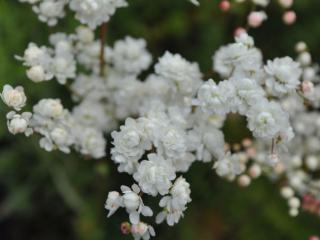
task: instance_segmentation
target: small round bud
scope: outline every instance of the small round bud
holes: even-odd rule
[[[238,182],[239,186],[244,187],[245,187],[249,186],[251,182],[251,178],[249,176],[245,175],[241,175],[238,179]]]
[[[242,141],[242,145],[246,148],[252,146],[253,143],[251,139],[249,138],[247,138]]]
[[[260,27],[263,21],[267,19],[267,16],[265,12],[261,11],[255,11],[251,12],[248,16],[248,23],[250,27],[256,28]]]
[[[254,147],[250,147],[247,149],[246,150],[247,155],[251,158],[253,158],[257,156],[257,152],[255,148]]]
[[[13,134],[24,133],[26,130],[28,126],[28,121],[20,117],[20,115],[16,115],[10,122],[9,120],[8,127],[9,131]]]
[[[293,11],[288,11],[284,13],[283,16],[283,22],[287,25],[292,25],[296,20],[296,13]]]
[[[319,167],[319,159],[315,156],[311,155],[307,157],[305,162],[308,169],[313,171],[318,169]]]
[[[257,164],[255,164],[251,166],[249,170],[249,175],[253,178],[258,178],[261,174],[261,167]]]
[[[121,225],[120,229],[121,229],[122,234],[127,235],[131,233],[131,224],[128,222],[123,222]]]
[[[241,35],[241,34],[246,32],[247,31],[243,28],[241,27],[237,27],[239,28],[236,28],[234,32],[234,36],[237,37]]]
[[[310,81],[303,81],[301,86],[302,88],[303,93],[306,94],[311,94],[314,90],[314,84]]]
[[[225,12],[229,10],[231,6],[230,2],[227,0],[222,0],[219,5],[220,9]]]
[[[287,187],[282,187],[281,189],[281,193],[282,197],[288,199],[292,197],[293,197],[294,193],[293,189],[291,187],[285,186]]]
[[[293,166],[298,167],[300,167],[302,164],[302,158],[300,156],[296,155],[292,157],[291,161],[293,165]]]
[[[301,41],[302,42],[298,42],[295,47],[295,50],[299,53],[303,52],[307,50],[307,47],[306,43]]]
[[[77,36],[79,40],[80,41],[84,43],[89,43],[93,41],[94,41],[94,34],[92,30],[87,27],[81,26],[77,28],[76,33],[77,31]]]
[[[311,64],[312,60],[311,54],[308,52],[303,52],[299,55],[298,59],[299,63],[304,66],[307,66]]]
[[[300,206],[300,200],[296,197],[291,197],[288,201],[288,205],[292,208],[299,208]]]
[[[279,162],[275,164],[274,169],[275,172],[280,175],[281,174],[285,171],[285,165],[283,163]]]
[[[309,82],[313,80],[313,78],[314,80],[316,76],[316,72],[314,68],[312,67],[308,67],[304,69],[303,74],[303,80],[305,81],[309,81]]]
[[[291,208],[289,212],[289,215],[292,217],[296,217],[299,213],[298,209],[294,208]]]
[[[28,78],[33,81],[36,82],[40,82],[45,80],[45,73],[43,67],[39,65],[35,66],[34,66],[29,69],[28,69],[26,73]]]

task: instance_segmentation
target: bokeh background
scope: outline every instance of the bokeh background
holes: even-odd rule
[[[123,236],[119,229],[120,223],[128,219],[126,214],[120,211],[109,220],[103,205],[109,190],[118,190],[121,184],[131,184],[132,180],[125,174],[118,174],[115,165],[108,159],[96,161],[85,159],[74,153],[67,155],[58,152],[48,153],[38,147],[38,137],[11,136],[6,129],[5,115],[8,110],[2,103],[0,109],[0,239],[11,240],[30,239],[35,240],[68,239],[131,239],[131,236]],[[263,178],[254,181],[249,188],[244,189],[216,177],[209,164],[196,163],[185,177],[191,184],[193,202],[189,206],[185,216],[178,225],[172,228],[165,225],[156,227],[157,239],[166,240],[174,239],[179,240],[247,240],[308,239],[309,235],[320,234],[320,218],[302,212],[297,218],[289,218],[286,203],[280,196],[278,186]],[[218,7],[218,0],[200,0],[201,5],[198,9],[185,0],[131,0],[129,8],[119,10],[109,23],[108,44],[127,35],[146,38],[150,50],[157,59],[165,50],[180,53],[189,60],[198,61],[204,74],[210,70],[212,53],[221,45],[232,41],[232,33],[235,27],[245,25],[245,17],[249,10],[249,5],[233,7],[228,14],[222,14]],[[58,26],[51,29],[39,21],[28,4],[23,4],[15,0],[0,0],[0,87],[7,83],[24,86],[27,94],[29,107],[43,97],[62,98],[66,106],[72,106],[67,90],[53,81],[41,84],[34,84],[26,78],[24,68],[14,58],[14,54],[21,55],[29,42],[46,45],[49,33],[63,31],[71,33],[78,24],[72,17],[60,21]],[[297,41],[304,40],[309,46],[316,62],[320,53],[320,0],[295,0],[294,9],[298,15],[297,23],[289,27],[284,25],[281,20],[282,9],[274,1],[268,9],[269,20],[259,29],[250,31],[266,58],[287,55],[294,56],[294,46]],[[247,133],[244,127],[229,122],[225,128],[228,142],[239,142]]]

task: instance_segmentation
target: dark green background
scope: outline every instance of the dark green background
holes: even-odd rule
[[[42,239],[131,239],[122,235],[119,230],[120,223],[128,218],[121,210],[110,219],[106,219],[106,212],[103,207],[108,191],[117,190],[121,184],[131,184],[131,179],[124,174],[117,174],[115,165],[108,159],[98,161],[86,160],[76,154],[67,155],[57,152],[49,154],[39,148],[37,137],[11,136],[6,129],[5,115],[9,109],[1,104],[0,111],[0,239]],[[216,177],[210,165],[196,163],[186,177],[191,184],[193,201],[189,206],[184,219],[176,226],[172,228],[163,225],[156,227],[157,239],[200,240],[219,239],[241,240],[308,239],[309,235],[320,234],[320,219],[305,213],[296,218],[289,217],[286,203],[279,195],[278,187],[265,179],[259,179],[246,189],[240,189],[235,184],[229,183]],[[232,41],[232,32],[235,27],[244,23],[249,6],[236,7],[227,15],[219,12],[217,0],[202,0],[199,8],[194,7],[185,0],[129,0],[131,7],[119,10],[109,25],[108,43],[128,35],[146,38],[151,52],[157,57],[167,50],[180,53],[188,59],[199,62],[204,74],[210,70],[212,53],[221,45]],[[59,22],[57,27],[50,29],[44,24],[39,22],[29,6],[14,0],[0,0],[0,85],[7,83],[24,86],[28,99],[29,108],[42,97],[61,97],[67,107],[71,104],[67,91],[54,81],[48,83],[34,84],[25,77],[25,69],[14,59],[13,54],[22,54],[28,43],[46,44],[49,32],[63,31],[72,32],[77,24],[72,17]],[[294,7],[298,14],[298,21],[294,26],[286,27],[281,22],[281,10],[274,1],[268,9],[269,19],[259,30],[250,31],[267,58],[286,55],[294,56],[293,47],[298,40],[306,40],[314,56],[320,56],[320,0],[296,0]],[[231,123],[226,128],[230,140],[239,141],[244,134],[240,128]]]

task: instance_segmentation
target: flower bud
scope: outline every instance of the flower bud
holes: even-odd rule
[[[240,187],[246,187],[250,185],[251,181],[250,177],[246,175],[241,175],[238,179],[238,183]]]
[[[255,11],[251,12],[248,16],[248,23],[250,27],[256,28],[260,27],[263,21],[267,19],[267,16],[265,12],[263,11]]]
[[[34,66],[29,69],[28,69],[26,73],[28,78],[33,81],[36,82],[40,82],[45,80],[45,73],[43,67],[39,65],[35,66]]]
[[[225,12],[229,10],[231,6],[230,2],[227,0],[222,0],[219,5],[220,9]]]
[[[288,201],[288,205],[292,208],[299,208],[300,206],[300,200],[296,197],[291,197]]]
[[[292,188],[290,187],[282,187],[281,189],[281,193],[282,197],[287,198],[285,199],[291,198],[294,194],[294,192]]]
[[[28,124],[27,120],[23,118],[19,115],[16,115],[13,119],[8,122],[8,128],[11,133],[15,135],[16,134],[20,133],[24,133],[26,130],[28,126]]]
[[[296,20],[296,13],[293,11],[288,11],[284,13],[283,16],[283,22],[287,25],[292,25]]]
[[[258,178],[261,174],[261,167],[259,165],[255,164],[251,166],[249,170],[249,175],[253,178]]]
[[[307,46],[306,43],[301,41],[302,42],[298,42],[295,46],[295,50],[299,53],[303,52],[307,50]]]

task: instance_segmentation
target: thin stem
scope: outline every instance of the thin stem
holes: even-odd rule
[[[104,49],[107,35],[107,23],[103,23],[100,28],[100,61],[100,76],[104,76],[105,73],[104,72],[106,60],[105,59],[105,53]]]
[[[271,155],[275,154],[275,140],[273,137],[271,147]]]

